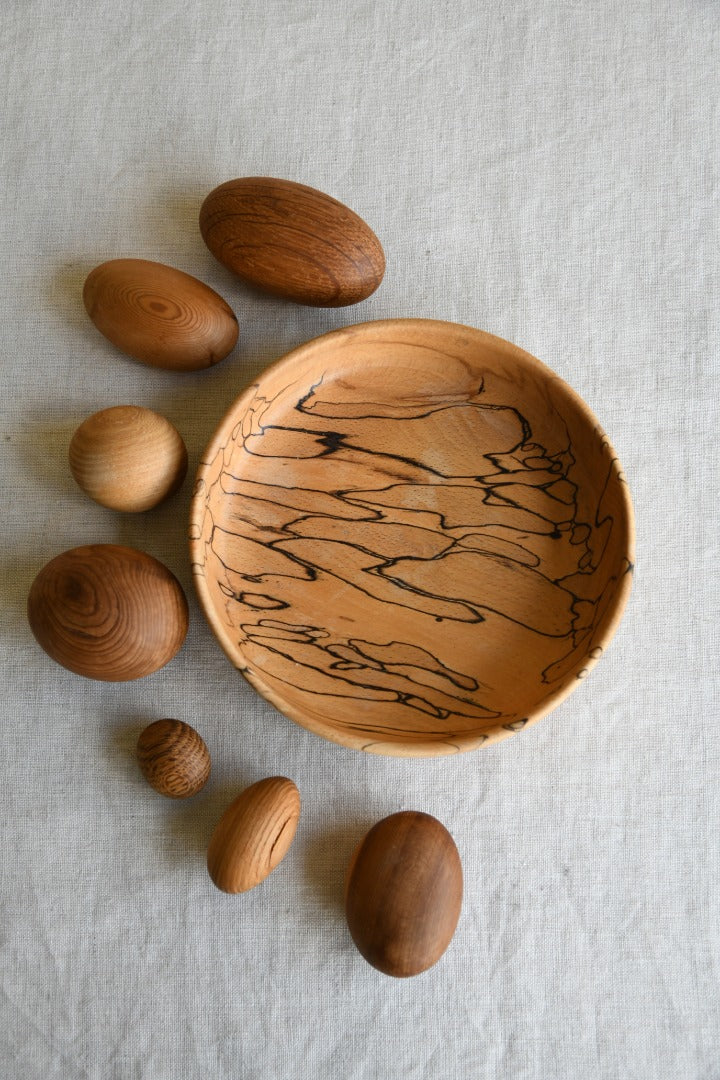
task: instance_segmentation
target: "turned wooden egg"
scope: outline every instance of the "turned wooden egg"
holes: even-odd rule
[[[195,729],[185,722],[173,719],[161,719],[152,723],[143,730],[138,739],[136,752],[139,766],[148,783],[159,793],[171,798],[186,798],[197,794],[205,785],[210,775],[211,761],[208,749],[203,739]]]
[[[607,437],[585,404],[555,373],[513,344],[466,326],[424,319],[391,319],[346,326],[303,344],[267,368],[228,410],[203,454],[191,510],[190,543],[196,589],[211,627],[234,666],[284,715],[328,740],[373,753],[424,756],[465,752],[509,738],[555,708],[593,668],[615,632],[629,595],[634,554],[633,514],[627,484]]]
[[[188,606],[182,587],[172,573],[158,560],[140,550],[113,544],[99,544],[74,548],[52,559],[36,576],[28,596],[28,616],[31,629],[38,642],[51,658],[69,670],[85,677],[107,681],[132,680],[151,674],[169,662],[183,644],[188,629]]]
[[[84,284],[83,299],[88,314],[100,332],[122,351],[151,366],[181,371],[197,370],[209,367],[226,357],[236,344],[238,333],[237,319],[228,304],[211,288],[188,274],[160,263],[139,259],[115,259],[101,264],[90,273]]]
[[[385,258],[380,242],[368,225],[348,207],[316,189],[291,181],[262,177],[233,179],[214,189],[203,202],[200,213],[200,229],[206,244],[218,260],[247,283],[271,294],[302,304],[326,307],[346,306],[364,300],[379,287],[385,268]]]
[[[437,962],[449,945],[460,915],[463,886],[461,861],[454,841],[447,829],[430,814],[405,810],[382,819],[369,831],[355,852],[347,874],[345,895],[346,917],[351,935],[360,952],[371,965],[390,976],[405,977],[421,973]]]
[[[187,472],[188,456],[183,439],[169,420],[154,411],[134,405],[123,405],[105,409],[90,416],[78,427],[70,443],[69,460],[72,475],[85,493],[105,507],[126,512],[140,512],[155,507],[180,488]]]
[[[293,840],[300,816],[300,796],[296,784],[284,777],[270,777],[255,783],[241,793],[226,810],[213,832],[208,849],[207,858],[208,871],[215,885],[227,894],[245,892],[260,884],[284,858]]]

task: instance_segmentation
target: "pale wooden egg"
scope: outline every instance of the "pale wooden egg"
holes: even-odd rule
[[[225,893],[238,893],[248,891],[261,883],[284,858],[293,840],[300,816],[300,796],[296,784],[284,777],[270,777],[255,783],[241,793],[226,810],[213,832],[208,849],[207,858],[208,871],[215,885]]]
[[[101,264],[90,273],[84,284],[83,299],[88,314],[100,332],[121,350],[148,365],[180,371],[190,371],[209,367],[226,357],[236,344],[238,333],[237,318],[223,298],[208,286],[186,273],[160,263],[139,259],[115,259]]]
[[[160,719],[147,726],[139,736],[136,751],[139,766],[148,783],[159,793],[171,798],[185,798],[195,795],[205,786],[211,772],[211,758],[206,743],[195,729],[185,722],[173,719]]]
[[[69,450],[69,461],[72,475],[85,493],[105,507],[126,512],[141,512],[156,506],[179,489],[186,475],[188,459],[185,444],[174,426],[163,416],[151,410],[133,405],[123,405],[102,410],[87,418],[74,433]]]
[[[188,627],[188,604],[181,585],[168,568],[149,554],[133,548],[112,544],[98,544],[73,548],[52,559],[36,576],[28,596],[28,617],[31,629],[41,647],[57,662],[71,671],[89,678],[107,681],[133,680],[153,673],[169,662],[182,646]]]
[[[346,878],[346,916],[351,935],[360,952],[371,965],[390,976],[405,977],[421,973],[438,961],[450,943],[460,915],[463,887],[462,869],[459,854],[450,833],[436,818],[422,812],[404,811],[389,816],[377,823],[365,837],[354,854]]]

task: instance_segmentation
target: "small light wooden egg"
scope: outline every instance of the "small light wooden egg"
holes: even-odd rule
[[[300,796],[296,785],[289,779],[282,777],[270,777],[255,783],[241,793],[227,809],[215,828],[208,848],[207,863],[210,876],[217,887],[227,893],[245,892],[260,884],[283,859],[290,847],[298,824],[300,812]]]
[[[186,475],[188,460],[185,444],[174,426],[163,416],[151,410],[133,405],[123,405],[102,410],[88,417],[74,433],[69,450],[69,462],[73,477],[86,494],[105,507],[126,512],[140,512],[154,507],[179,490]]]
[[[139,259],[115,259],[101,264],[90,273],[84,284],[83,299],[88,314],[100,332],[122,351],[151,366],[181,371],[199,370],[213,365],[226,357],[236,344],[238,333],[237,319],[228,304],[211,288],[188,274],[160,263]]]
[[[366,223],[345,205],[315,189],[292,181],[263,177],[249,177],[229,181],[214,189],[203,202],[200,213],[200,229],[207,246],[217,259],[247,283],[271,294],[302,304],[326,307],[351,305],[367,298],[381,283],[385,268],[385,257],[378,238]]]
[[[28,619],[35,638],[52,659],[71,671],[89,678],[107,681],[133,680],[150,674],[167,664],[182,646],[188,627],[188,605],[181,585],[167,567],[147,553],[121,545],[101,544],[74,548],[52,559],[36,576],[28,596]]]
[[[157,792],[171,798],[186,798],[197,794],[205,785],[210,775],[211,761],[207,746],[197,731],[187,723],[173,719],[161,719],[152,723],[143,730],[137,741],[137,760],[144,777]]]
[[[360,952],[371,965],[390,976],[405,977],[418,974],[435,964],[449,945],[459,918],[462,900],[462,869],[459,854],[450,833],[437,819],[425,813],[404,811],[382,819],[368,832],[353,856],[346,879],[346,917],[351,935]]]

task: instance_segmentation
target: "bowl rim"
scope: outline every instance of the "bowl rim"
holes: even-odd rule
[[[230,662],[256,691],[282,714],[307,730],[341,746],[387,756],[430,757],[460,753],[495,744],[532,725],[552,711],[567,698],[604,653],[617,630],[629,600],[635,560],[635,515],[628,485],[615,449],[591,408],[573,388],[544,362],[515,344],[489,332],[457,322],[426,318],[398,317],[348,324],[316,336],[291,349],[264,367],[246,384],[222,415],[202,454],[196,473],[189,514],[189,551],[195,591],[204,614],[217,641]],[[453,333],[467,333],[486,347],[524,365],[557,385],[601,439],[617,471],[626,545],[627,571],[619,578],[603,618],[603,627],[593,646],[596,656],[588,659],[579,673],[573,668],[549,695],[521,721],[488,729],[486,733],[454,734],[452,741],[430,738],[408,742],[369,742],[361,735],[338,730],[305,714],[264,683],[260,674],[243,668],[234,654],[237,648],[219,617],[208,590],[200,548],[203,543],[202,525],[205,514],[205,474],[227,441],[228,428],[236,426],[243,403],[250,400],[260,381],[336,339],[340,341],[356,334],[402,330],[410,327],[436,332],[444,328]]]

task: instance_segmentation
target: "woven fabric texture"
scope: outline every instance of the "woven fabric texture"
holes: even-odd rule
[[[0,397],[3,522],[0,624],[3,662],[0,917],[0,1075],[17,1080],[714,1080],[720,1077],[718,566],[718,292],[718,74],[720,7],[704,1],[398,0],[126,0],[7,0],[3,6],[0,217],[3,392]],[[351,323],[402,315],[446,319],[486,329],[527,349],[568,381],[598,416],[624,465],[637,515],[637,573],[629,608],[606,657],[570,698],[539,724],[495,747],[449,758],[418,760],[374,757],[326,743],[282,717],[244,682],[218,647],[194,596],[186,538],[192,475],[219,420],[241,389],[272,360],[319,333]],[[204,247],[197,225],[200,202],[217,183],[238,176],[278,176],[312,185],[353,207],[378,233],[387,254],[386,278],[375,296],[349,309],[311,309],[254,294],[232,278]],[[156,675],[125,685],[87,681],[53,664],[31,637],[24,609],[30,583],[47,559],[79,543],[126,543],[152,553],[175,572],[190,598],[191,631],[179,656]],[[441,962],[418,978],[393,981],[367,966],[350,939],[343,916],[343,877],[353,848],[372,822],[409,807],[434,814],[452,831],[463,861],[466,895],[456,935]],[[100,337],[81,306],[82,281],[95,264],[120,255],[159,260],[198,276],[222,294],[238,314],[241,340],[232,355],[209,371],[180,375],[136,364]],[[70,434],[90,412],[123,402],[146,405],[168,416],[187,440],[191,472],[180,494],[144,515],[120,515],[91,503],[73,483],[66,460]],[[213,824],[237,790],[273,773],[291,776],[301,789],[303,812],[295,844],[271,879],[241,898],[215,891],[204,867]],[[160,716],[184,719],[204,735],[215,763],[208,789],[188,803],[165,800],[146,786],[132,755],[139,730]]]

